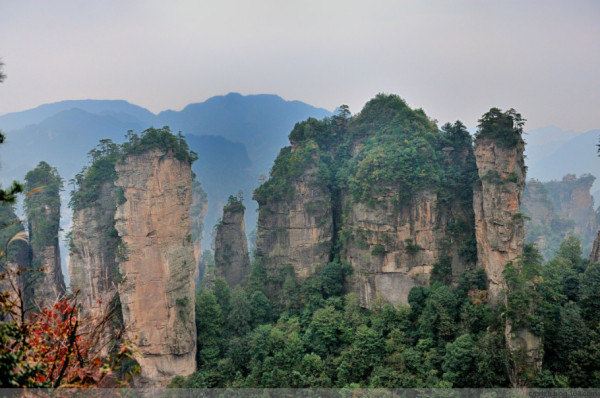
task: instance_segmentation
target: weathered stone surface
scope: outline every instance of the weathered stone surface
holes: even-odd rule
[[[317,183],[317,168],[307,168],[299,178],[292,182],[294,192],[292,200],[287,200],[280,198],[264,203],[259,202],[259,211],[257,231],[256,254],[264,263],[267,269],[273,271],[284,266],[292,266],[297,276],[302,279],[312,274],[319,265],[326,264],[330,259],[332,244],[333,224],[330,193]]]
[[[437,196],[432,193],[421,193],[410,205],[397,209],[390,201],[372,208],[360,203],[356,203],[349,207],[345,232],[349,237],[342,255],[353,267],[352,288],[359,296],[361,305],[369,307],[377,297],[393,303],[407,303],[408,293],[415,285],[428,285],[433,264],[440,258],[440,233],[438,219]]]
[[[28,227],[29,239],[32,255],[31,264],[24,276],[24,295],[26,311],[37,311],[41,308],[51,306],[64,295],[66,290],[61,268],[59,245],[60,213],[61,204],[60,193],[63,183],[58,171],[47,163],[42,161],[32,170],[25,175],[25,190],[27,194],[24,199],[24,204]]]
[[[139,351],[137,357],[142,369],[142,378],[154,384],[166,382],[174,376],[191,374],[195,369],[196,336],[194,314],[195,299],[194,292],[194,278],[197,268],[194,256],[189,213],[192,200],[192,176],[190,164],[176,159],[171,152],[167,153],[155,149],[139,155],[129,155],[123,162],[116,165],[118,178],[115,185],[122,188],[126,201],[117,207],[116,218],[116,228],[122,241],[119,251],[119,267],[124,281],[118,285],[127,337],[137,345]]]
[[[525,184],[524,144],[520,136],[516,145],[507,147],[492,139],[479,137],[475,142],[475,154],[480,182],[474,189],[474,206],[478,261],[486,272],[488,283],[488,299],[492,305],[506,304],[507,285],[503,273],[508,263],[512,263],[518,266],[523,253],[524,239],[524,218],[520,212],[522,194]],[[504,334],[511,362],[510,375],[512,386],[521,386],[527,379],[541,370],[542,362],[542,340],[526,328],[514,329],[511,319],[506,319]]]
[[[474,207],[478,260],[479,264],[486,272],[488,280],[488,296],[492,304],[500,303],[502,292],[506,287],[503,276],[503,272],[507,263],[514,261],[523,254],[524,235],[523,218],[520,212],[521,197],[525,183],[525,167],[523,154],[524,144],[521,139],[517,145],[510,147],[504,147],[491,139],[479,137],[475,142],[475,154],[480,182],[474,189]]]
[[[50,306],[64,295],[66,291],[63,274],[62,275],[60,254],[58,238],[58,224],[50,244],[41,246],[32,245],[32,268],[28,272],[26,286],[28,306],[28,310],[36,311],[38,309]],[[43,221],[41,219],[29,217],[29,235],[33,241],[37,237],[35,236],[44,230],[37,225]],[[44,206],[43,210],[47,218],[58,217],[52,213],[60,213],[60,208],[54,209],[49,206]]]
[[[196,264],[200,264],[202,250],[201,243],[203,237],[204,227],[204,222],[208,209],[208,204],[207,195],[198,181],[194,180],[193,182],[192,195],[192,204],[190,210],[192,237],[194,249],[194,256]]]
[[[250,267],[250,261],[248,251],[247,241],[245,232],[244,215],[245,208],[240,200],[230,198],[229,203],[224,206],[222,219],[216,227],[215,244],[215,270],[218,276],[224,278],[230,286],[236,286],[243,282],[249,271]]]
[[[590,255],[590,261],[595,262],[600,262],[600,231],[599,231],[595,240],[593,244],[592,249]]]
[[[78,301],[81,305],[83,315],[89,317],[89,324],[97,325],[102,323],[102,319],[111,316],[112,307],[117,299],[117,286],[120,279],[116,257],[119,240],[115,226],[115,217],[116,205],[115,188],[113,182],[106,182],[100,185],[98,198],[90,206],[74,211],[70,247],[69,267],[71,291],[77,294]],[[106,349],[110,347],[111,330],[104,330],[101,335],[104,340],[102,346]]]

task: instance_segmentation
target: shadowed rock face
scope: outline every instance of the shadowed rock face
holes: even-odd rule
[[[500,296],[506,285],[502,274],[507,263],[514,261],[523,254],[524,235],[523,218],[520,213],[521,196],[525,185],[525,167],[523,154],[524,144],[522,140],[515,146],[508,148],[500,145],[492,139],[479,137],[475,142],[475,155],[480,182],[474,189],[474,207],[478,260],[479,264],[486,272],[488,280],[488,293],[491,304],[496,304],[500,302]]]
[[[60,191],[63,182],[55,169],[43,161],[38,166],[27,174],[25,178],[25,190],[28,194],[25,199],[25,207],[28,224],[29,238],[32,252],[31,265],[24,278],[25,282],[25,297],[27,310],[36,310],[42,307],[49,307],[66,293],[65,285],[62,273],[58,238],[60,219]]]
[[[331,195],[317,181],[318,169],[311,167],[305,170],[299,178],[292,182],[293,196],[291,200],[280,198],[266,202],[259,202],[259,212],[257,230],[256,255],[263,261],[266,268],[272,272],[283,266],[292,266],[297,277],[302,279],[312,275],[318,266],[326,264],[330,259],[332,246],[333,230]]]
[[[595,240],[593,244],[592,249],[590,255],[590,261],[595,262],[600,262],[600,231],[599,231]]]
[[[192,203],[190,210],[192,237],[194,248],[194,257],[198,267],[200,263],[202,250],[201,243],[203,237],[204,227],[204,221],[208,211],[208,203],[207,196],[199,182],[193,180]]]
[[[116,196],[113,181],[104,183],[99,187],[100,193],[97,199],[87,207],[74,211],[71,236],[69,265],[71,289],[77,296],[83,310],[83,314],[91,318],[89,323],[93,325],[99,324],[102,318],[108,316],[117,294],[118,274],[118,267],[115,255],[117,251],[119,240],[115,226]],[[111,332],[107,329],[103,336],[108,341],[111,337]],[[111,344],[104,344],[107,350]]]
[[[6,250],[6,254],[0,257],[0,272],[4,278],[0,280],[0,292],[7,292],[10,301],[18,303],[19,298],[18,291],[23,288],[22,272],[30,266],[30,248],[25,236],[23,236],[24,227],[21,221],[16,215],[12,206],[3,202],[0,206],[0,241],[2,245],[2,251]],[[20,317],[20,308],[13,308],[17,312],[15,316]],[[10,314],[5,315],[10,318]]]
[[[216,226],[215,247],[215,269],[217,276],[224,278],[231,287],[235,286],[243,282],[249,271],[250,265],[244,222],[244,207],[241,201],[234,198],[230,198],[229,203],[224,207],[222,221]]]
[[[137,345],[139,352],[137,359],[141,366],[143,379],[153,384],[164,383],[176,375],[190,375],[195,369],[195,358],[196,346],[194,280],[197,269],[194,254],[189,213],[192,200],[192,175],[189,163],[178,160],[171,154],[154,149],[138,155],[129,155],[123,162],[116,165],[117,179],[115,185],[123,190],[125,201],[116,208],[116,228],[123,244],[117,250],[120,272],[124,281],[118,285],[127,337]]]

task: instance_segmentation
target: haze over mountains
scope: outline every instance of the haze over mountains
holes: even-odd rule
[[[155,114],[140,106],[121,100],[71,100],[42,105],[36,108],[0,116],[0,128],[7,134],[7,142],[0,147],[0,179],[4,185],[14,179],[21,180],[26,172],[43,159],[56,167],[67,183],[86,164],[88,151],[95,147],[100,139],[109,138],[117,142],[122,142],[128,130],[140,131],[151,126],[159,127],[169,125],[174,132],[183,131],[192,150],[198,153],[199,159],[194,166],[194,170],[208,195],[209,208],[205,224],[204,249],[210,244],[212,228],[221,215],[221,210],[228,196],[241,191],[246,199],[246,223],[248,232],[252,232],[256,224],[256,203],[250,199],[253,191],[259,184],[260,177],[266,175],[280,149],[288,143],[288,135],[295,123],[313,117],[318,119],[331,115],[330,111],[297,101],[287,101],[276,95],[243,95],[232,93],[210,98],[204,102],[191,104],[178,111],[168,110]],[[600,129],[581,133],[562,130],[555,126],[529,131],[526,136],[528,177],[542,180],[559,179],[567,173],[583,174],[587,173],[598,174],[600,163],[595,151]],[[63,227],[70,225],[70,212],[66,206],[71,188],[68,184],[63,195]],[[593,190],[598,190],[598,182]]]
[[[180,111],[169,110],[155,114],[141,107],[122,100],[71,100],[42,105],[32,109],[0,116],[0,126],[7,136],[6,142],[0,149],[0,180],[5,184],[14,179],[22,180],[24,174],[42,160],[56,166],[67,183],[87,163],[87,153],[98,144],[99,139],[108,138],[122,143],[128,130],[139,131],[151,126],[160,127],[167,125],[175,132],[180,131],[184,133],[192,150],[198,153],[199,159],[193,167],[208,195],[209,209],[206,220],[205,247],[209,241],[211,229],[220,215],[220,211],[228,196],[242,191],[245,197],[250,198],[253,190],[259,183],[259,176],[266,174],[279,151],[287,142],[287,136],[296,122],[312,117],[322,118],[331,114],[328,110],[317,108],[299,101],[287,101],[278,96],[265,94],[243,96],[235,92],[226,95],[213,97],[204,102],[189,105]],[[256,220],[256,205],[248,199],[247,225],[252,226]],[[71,188],[67,186],[63,195],[63,206],[68,200],[68,193]],[[63,210],[65,221],[70,219],[70,212]]]

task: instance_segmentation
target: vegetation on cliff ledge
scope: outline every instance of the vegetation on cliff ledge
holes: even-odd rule
[[[520,114],[512,108],[504,112],[497,108],[492,108],[479,119],[478,130],[476,134],[476,139],[492,139],[504,147],[511,148],[523,142],[522,139],[523,127],[526,120]]]
[[[284,148],[275,162],[269,179],[255,191],[255,198],[259,203],[289,199],[294,195],[292,183],[309,170],[317,169],[318,175],[317,181],[325,189],[334,190],[347,187],[355,200],[372,205],[392,195],[395,202],[399,204],[408,202],[419,192],[426,190],[442,193],[443,198],[468,191],[475,175],[474,159],[471,155],[471,137],[462,123],[448,124],[441,129],[420,109],[412,110],[399,96],[379,94],[365,105],[362,111],[353,117],[346,106],[342,106],[334,116],[323,120],[309,119],[296,125],[290,134],[291,147]],[[448,154],[444,148],[453,150],[454,154]]]
[[[101,186],[107,182],[113,183],[117,177],[115,169],[116,163],[123,160],[126,156],[141,154],[154,149],[159,149],[166,153],[171,152],[179,160],[190,164],[197,159],[197,155],[190,150],[182,134],[174,135],[167,126],[160,129],[150,128],[138,135],[131,130],[126,135],[127,141],[120,146],[108,139],[101,140],[97,147],[88,153],[89,163],[81,172],[77,174],[72,182],[74,189],[71,193],[70,207],[74,210],[79,210],[93,204],[98,198],[101,193]],[[117,199],[122,201],[121,195],[117,194]]]
[[[41,250],[43,247],[57,244],[60,216],[60,192],[63,187],[63,182],[55,167],[50,166],[48,163],[42,161],[32,170],[27,173],[25,177],[25,188],[26,196],[24,202],[25,210],[30,224],[33,228],[30,238],[30,243],[34,251]]]
[[[115,169],[115,165],[121,155],[120,146],[108,139],[100,140],[100,142],[97,147],[88,153],[90,164],[77,174],[72,182],[75,188],[71,193],[71,197],[69,206],[75,211],[85,208],[91,205],[98,199],[102,192],[100,187],[105,183],[111,183],[115,181],[117,176]]]
[[[123,156],[141,154],[149,151],[153,149],[158,149],[164,151],[165,153],[170,152],[179,160],[190,164],[197,160],[197,154],[189,149],[189,147],[184,137],[181,133],[175,135],[171,132],[169,127],[166,126],[161,128],[150,128],[145,130],[139,135],[129,130],[126,142],[122,144],[122,150]]]

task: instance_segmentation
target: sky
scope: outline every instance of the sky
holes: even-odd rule
[[[233,91],[245,94],[272,93],[332,110],[340,104],[348,104],[353,112],[359,111],[365,102],[379,92],[398,94],[414,107],[423,108],[429,116],[442,122],[460,119],[473,128],[479,116],[492,106],[517,109],[527,118],[530,129],[553,124],[565,129],[581,131],[600,127],[600,0],[495,1],[303,0],[188,1],[120,0],[91,1],[87,0],[0,0],[0,54],[8,78],[0,87],[0,114],[30,108],[41,104],[66,99],[125,99],[155,112],[167,109],[179,109],[188,104]]]

